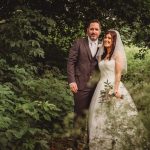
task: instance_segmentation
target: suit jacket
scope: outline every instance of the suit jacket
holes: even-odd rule
[[[77,39],[74,43],[72,47],[70,48],[69,55],[67,63],[67,69],[68,83],[76,82],[79,90],[83,90],[89,88],[93,88],[97,83],[99,79],[99,78],[95,77],[95,74],[97,74],[99,75],[98,62],[95,55],[95,57],[92,57],[88,42],[88,38],[80,38],[82,39]],[[91,85],[91,82],[90,81],[94,81]],[[96,73],[97,71],[98,73]]]

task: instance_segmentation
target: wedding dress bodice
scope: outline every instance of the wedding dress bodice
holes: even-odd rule
[[[113,59],[109,60],[103,60],[99,62],[99,67],[101,75],[101,76],[100,80],[104,80],[102,81],[106,80],[107,82],[107,80],[111,82],[113,82],[115,79],[115,60]]]

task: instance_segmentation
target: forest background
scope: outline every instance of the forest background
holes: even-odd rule
[[[118,0],[114,1],[110,0],[1,0],[0,3],[0,150],[43,150],[50,149],[53,143],[63,144],[63,140],[70,136],[72,127],[73,107],[73,99],[68,86],[66,72],[66,63],[69,49],[74,39],[85,35],[84,31],[86,22],[91,19],[98,18],[102,24],[102,33],[100,39],[102,38],[105,31],[111,28],[117,29],[120,33],[127,52],[128,62],[128,73],[122,78],[125,84],[132,96],[139,112],[141,118],[150,135],[150,84],[150,57],[150,0]],[[63,149],[62,145],[59,150]],[[67,146],[66,142],[63,146]]]

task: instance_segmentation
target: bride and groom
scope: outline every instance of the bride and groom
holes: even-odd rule
[[[121,81],[121,77],[123,73],[127,71],[127,62],[125,53],[124,49],[119,32],[115,30],[108,30],[105,34],[100,46],[98,39],[101,32],[101,25],[98,20],[94,19],[89,22],[87,26],[87,37],[78,39],[74,42],[70,50],[67,64],[67,68],[68,80],[70,88],[73,93],[74,97],[74,110],[75,114],[74,122],[75,128],[79,128],[81,121],[86,119],[86,110],[88,110],[88,141],[90,150],[130,150],[143,150],[143,145],[147,145],[143,142],[146,142],[144,138],[145,131],[144,127],[142,123],[138,117],[138,113],[135,105],[130,95],[126,89]],[[77,143],[76,143],[78,136],[75,139],[75,149],[78,150]],[[97,77],[98,73],[101,75]]]

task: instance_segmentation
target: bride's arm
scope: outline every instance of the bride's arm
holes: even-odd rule
[[[115,60],[115,79],[114,92],[116,97],[120,98],[121,96],[120,92],[119,91],[119,86],[121,78],[122,72],[122,62],[121,57],[118,56]]]

